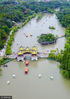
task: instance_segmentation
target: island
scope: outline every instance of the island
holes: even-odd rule
[[[55,30],[55,27],[53,26],[49,26],[49,29]]]
[[[56,43],[56,37],[51,33],[47,34],[41,34],[38,39],[38,42],[43,45],[46,45]]]

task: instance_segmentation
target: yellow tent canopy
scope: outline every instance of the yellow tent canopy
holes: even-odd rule
[[[37,51],[37,49],[38,48],[34,47],[31,49]]]
[[[25,49],[22,47],[20,47],[19,50],[21,50],[21,51]]]
[[[23,52],[19,51],[21,52],[18,52],[18,55],[23,55]]]
[[[38,53],[35,51],[31,53],[33,54],[31,55],[36,55]]]

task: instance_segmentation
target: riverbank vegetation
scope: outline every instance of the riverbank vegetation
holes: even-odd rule
[[[14,40],[14,37],[15,33],[19,28],[19,26],[14,26],[13,29],[12,34],[11,34],[9,39],[7,43],[6,54],[7,55],[11,55],[12,53],[11,46]]]
[[[65,33],[67,41],[66,42],[63,55],[60,67],[61,71],[61,72],[65,78],[70,79],[70,1],[67,5],[66,3],[65,5],[61,7],[60,11],[56,14],[59,20],[63,27],[64,26],[66,29]]]
[[[70,27],[69,25],[66,29],[66,36],[67,42],[66,42],[63,56],[61,66],[60,66],[62,73],[65,78],[70,78]]]
[[[38,13],[37,21],[40,21],[38,20],[42,19],[43,15],[43,13]]]
[[[23,26],[29,22],[30,20],[36,16],[36,13],[32,14],[34,15],[28,16],[28,18],[23,22],[22,26]]]
[[[59,53],[58,47],[56,50],[51,50],[50,54],[49,54],[48,58],[55,60],[61,63],[62,61],[63,55],[63,51],[62,49]]]
[[[56,39],[54,35],[50,33],[48,34],[41,34],[38,39],[38,42],[42,44],[43,45],[52,44],[56,42]]]
[[[4,57],[1,59],[0,60],[0,66],[5,64],[13,60],[13,59],[8,58]]]

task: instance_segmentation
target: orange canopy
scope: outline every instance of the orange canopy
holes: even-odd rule
[[[28,65],[29,63],[28,59],[27,61],[26,59],[25,64]]]

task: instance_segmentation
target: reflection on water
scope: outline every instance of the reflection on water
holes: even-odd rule
[[[29,71],[28,75],[25,75],[24,73],[26,65],[22,62],[12,61],[8,63],[8,67],[6,68],[3,67],[3,71],[1,76],[0,77],[0,95],[12,95],[13,97],[13,99],[46,99],[70,99],[70,81],[66,80],[65,81],[60,73],[59,67],[59,63],[58,62],[45,59],[40,59],[37,61],[30,61],[29,64],[28,69],[29,67]],[[39,51],[46,51],[48,49],[56,49],[54,48],[64,49],[65,39],[66,38],[59,39],[56,44],[47,46],[41,46],[37,41],[37,36],[38,36],[42,33],[46,33],[50,32],[54,34],[54,35],[58,34],[59,35],[63,35],[65,31],[65,29],[61,27],[61,26],[58,21],[55,15],[50,15],[46,14],[39,22],[36,22],[36,18],[32,19],[26,26],[22,28],[17,32],[15,36],[15,40],[12,47],[12,51],[15,52],[13,51],[17,52],[20,46],[20,45],[32,47],[34,45],[36,45],[37,46]],[[52,31],[48,29],[49,25],[54,25],[56,28],[56,30]],[[12,74],[14,74],[16,75],[16,79],[12,78]],[[8,85],[7,86],[6,81],[11,81],[10,85]],[[28,36],[28,38],[27,39],[24,35],[25,32]],[[52,81],[50,78],[50,76],[53,76],[54,78]],[[40,73],[42,76],[40,79],[38,76]],[[31,32],[33,36],[31,37],[30,38],[30,34]],[[18,45],[17,43],[18,41]]]

